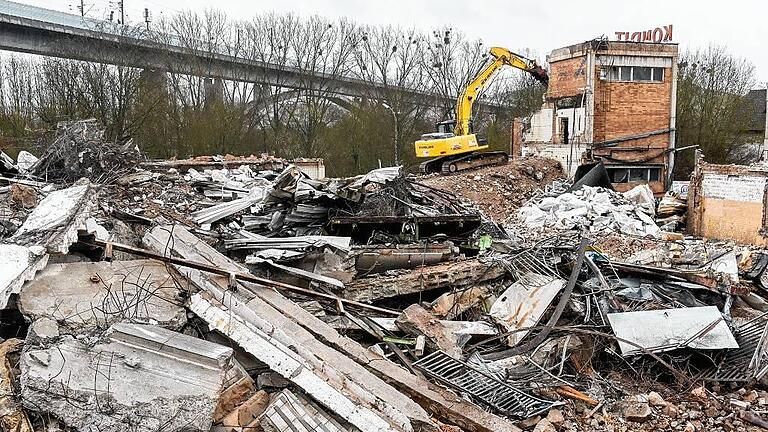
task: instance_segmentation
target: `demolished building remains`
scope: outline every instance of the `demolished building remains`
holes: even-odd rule
[[[671,172],[674,162],[678,46],[671,43],[631,42],[598,39],[553,50],[547,57],[550,67],[550,82],[542,109],[529,118],[519,120],[517,128],[513,132],[513,154],[538,155],[559,160],[570,177],[574,175],[578,166],[587,161],[604,161],[611,182],[617,190],[626,191],[639,184],[648,184],[656,195],[664,194],[671,181]]]
[[[454,175],[411,176],[400,167],[384,167],[356,177],[331,179],[314,170],[271,156],[213,157],[147,162],[124,143],[105,143],[92,122],[65,124],[51,149],[66,145],[92,152],[79,166],[66,165],[66,157],[53,149],[42,156],[4,157],[0,202],[4,216],[0,233],[0,338],[0,428],[16,431],[349,431],[413,431],[738,430],[762,423],[768,396],[762,384],[768,370],[768,255],[753,237],[726,236],[752,245],[687,237],[678,231],[689,217],[706,221],[721,204],[710,183],[723,168],[700,165],[691,185],[688,204],[672,192],[658,203],[649,184],[618,192],[589,175],[573,183],[551,159],[527,158]],[[120,166],[104,165],[101,150],[119,153]],[[456,190],[460,181],[476,182],[472,191]],[[42,160],[46,176],[33,169]]]

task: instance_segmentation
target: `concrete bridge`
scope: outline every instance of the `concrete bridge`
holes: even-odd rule
[[[0,50],[140,68],[148,70],[165,71],[217,79],[256,83],[298,90],[314,89],[349,97],[374,98],[378,95],[400,93],[405,96],[415,97],[425,105],[436,107],[453,106],[456,98],[440,96],[418,89],[412,89],[373,83],[351,77],[315,72],[311,73],[291,66],[268,63],[232,55],[227,47],[219,47],[209,50],[196,49],[187,47],[172,35],[149,32],[136,27],[126,26],[4,0],[0,0]],[[504,108],[501,105],[480,103],[486,108]]]

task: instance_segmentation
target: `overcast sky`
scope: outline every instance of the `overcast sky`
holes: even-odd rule
[[[616,31],[640,31],[673,24],[673,38],[683,49],[715,43],[726,45],[735,54],[749,59],[756,67],[758,85],[764,86],[768,79],[768,4],[763,0],[731,0],[725,3],[708,0],[616,0],[612,1],[572,0],[525,1],[513,0],[477,0],[469,1],[445,0],[245,0],[124,0],[129,21],[141,21],[144,8],[149,8],[155,17],[189,9],[202,11],[209,6],[224,10],[229,16],[244,19],[265,12],[292,12],[302,15],[318,14],[329,17],[345,16],[365,24],[391,24],[428,30],[443,25],[449,25],[473,38],[482,38],[487,46],[501,46],[516,50],[530,48],[542,56],[555,48],[569,45],[604,35],[614,40]],[[77,12],[78,0],[14,0],[20,2],[64,11]],[[118,0],[85,0],[88,15],[95,18],[106,17]]]

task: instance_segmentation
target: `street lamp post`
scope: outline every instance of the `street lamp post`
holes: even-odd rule
[[[390,111],[392,115],[394,123],[394,165],[397,166],[399,165],[398,138],[398,123],[397,114],[393,108],[386,103],[382,102],[381,105]]]

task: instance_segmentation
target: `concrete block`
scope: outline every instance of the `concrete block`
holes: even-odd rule
[[[208,431],[211,426],[213,413],[223,387],[226,370],[232,367],[232,349],[155,326],[120,323],[112,326],[97,343],[92,345],[65,335],[51,348],[26,350],[21,359],[22,404],[27,409],[49,414],[61,420],[66,426],[81,430],[98,430],[103,432]]]
[[[19,310],[31,319],[46,317],[62,321],[74,329],[105,327],[113,323],[125,321],[159,325],[173,329],[180,329],[186,321],[186,316],[174,282],[163,263],[151,260],[134,260],[130,261],[94,262],[50,264],[33,279],[23,286],[19,300]]]

